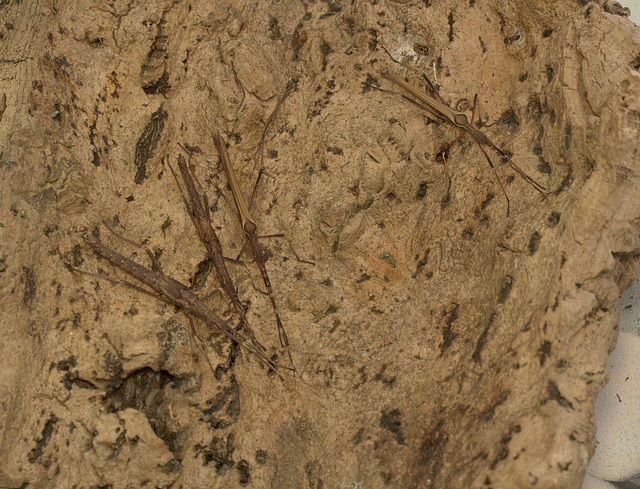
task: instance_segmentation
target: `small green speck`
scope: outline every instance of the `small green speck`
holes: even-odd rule
[[[386,261],[394,268],[396,267],[396,261],[392,254],[388,251],[383,251],[378,257]]]

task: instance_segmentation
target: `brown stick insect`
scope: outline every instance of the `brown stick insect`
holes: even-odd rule
[[[272,305],[277,325],[278,334],[281,346],[286,348],[289,358],[293,365],[293,361],[289,349],[289,341],[285,329],[278,312],[273,291],[266,268],[266,254],[258,242],[258,238],[279,237],[284,237],[283,233],[265,236],[257,236],[257,226],[250,213],[249,207],[253,200],[258,183],[262,175],[262,167],[260,170],[249,206],[243,196],[234,171],[230,161],[225,142],[219,133],[214,133],[214,141],[219,152],[221,161],[229,183],[236,206],[238,214],[246,239],[239,256],[241,255],[247,243],[250,245],[254,259],[259,268]],[[299,261],[304,261],[296,256]]]
[[[151,260],[156,270],[149,269],[126,257],[105,245],[95,237],[88,235],[84,238],[96,253],[152,289],[151,291],[132,283],[114,279],[105,275],[91,273],[70,267],[76,271],[108,280],[114,283],[120,283],[157,298],[165,302],[181,308],[189,316],[193,316],[201,320],[214,332],[225,336],[238,344],[253,354],[265,365],[276,372],[281,379],[280,366],[266,356],[263,351],[232,328],[221,318],[207,307],[196,294],[186,286],[163,273],[158,261],[150,250],[134,242],[120,236],[120,238],[136,246],[143,248]],[[199,339],[192,324],[192,331],[197,339]]]
[[[178,166],[186,189],[185,193],[172,166],[168,164],[183,198],[184,203],[190,218],[214,265],[221,285],[241,317],[246,330],[252,342],[259,348],[265,349],[257,340],[250,326],[243,307],[241,303],[232,280],[225,264],[225,260],[219,239],[212,226],[207,195],[203,192],[201,198],[196,188],[192,175],[182,154],[178,156]]]
[[[517,166],[505,152],[498,147],[482,132],[473,125],[473,118],[475,114],[477,95],[474,100],[471,122],[467,119],[466,115],[452,110],[439,94],[436,88],[424,73],[423,77],[433,92],[438,98],[433,97],[420,90],[403,79],[397,74],[386,69],[382,69],[381,75],[402,88],[416,98],[419,102],[403,95],[403,97],[428,111],[460,128],[464,131],[454,142],[466,133],[472,136],[483,153],[496,177],[507,201],[507,215],[509,215],[510,202],[509,198],[492,162],[482,144],[489,146],[522,178],[545,198],[547,197],[546,189]]]

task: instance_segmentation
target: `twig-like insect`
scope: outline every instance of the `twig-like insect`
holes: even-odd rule
[[[282,237],[282,234],[263,236],[257,236],[257,226],[250,213],[249,208],[242,194],[235,174],[230,161],[225,142],[220,134],[216,133],[214,138],[233,196],[244,233],[246,238],[245,245],[248,241],[253,253],[254,259],[259,268],[266,288],[272,304],[277,325],[279,339],[282,347],[286,348],[290,360],[293,365],[293,361],[289,349],[289,341],[278,312],[272,287],[266,269],[266,256],[258,241],[258,238],[274,237]],[[261,168],[251,200],[252,202],[255,195],[255,190],[262,174],[262,168]],[[244,250],[244,244],[241,252]]]
[[[507,200],[507,215],[509,215],[509,198],[503,185],[499,178],[492,162],[482,144],[489,146],[522,178],[546,198],[547,194],[544,187],[537,182],[516,165],[507,154],[498,147],[481,131],[472,125],[476,107],[477,95],[474,99],[473,114],[470,123],[465,114],[453,111],[440,96],[437,90],[427,76],[423,74],[423,77],[437,98],[432,97],[412,85],[393,72],[383,69],[380,74],[402,88],[420,101],[418,102],[403,95],[403,97],[441,118],[447,120],[464,131],[458,139],[466,132],[473,137],[489,163]]]
[[[121,283],[180,308],[187,314],[200,319],[215,332],[223,335],[237,343],[255,356],[269,368],[274,370],[281,379],[280,366],[268,358],[263,351],[232,328],[225,321],[212,311],[186,286],[163,273],[158,261],[150,250],[143,247],[157,271],[149,269],[111,249],[92,236],[86,236],[86,240],[96,253],[152,289],[153,292],[129,282],[116,280],[104,275],[94,274],[75,269],[84,273],[106,279],[116,283]],[[134,245],[141,247],[141,245],[126,239],[121,238]]]
[[[255,337],[226,266],[220,242],[212,226],[207,196],[203,191],[202,199],[196,188],[193,177],[182,154],[178,156],[178,165],[186,190],[186,195],[181,186],[173,167],[169,164],[171,170],[181,193],[190,218],[214,265],[219,280],[223,288],[240,314],[246,330],[252,342],[259,348],[265,349]]]

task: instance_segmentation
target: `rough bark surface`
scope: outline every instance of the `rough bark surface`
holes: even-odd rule
[[[92,487],[457,488],[578,488],[594,446],[593,401],[607,378],[605,361],[615,342],[619,291],[631,281],[639,250],[640,31],[605,2],[405,1],[190,1],[0,1],[0,309],[0,486],[44,488]],[[270,240],[268,269],[301,379],[280,382],[252,356],[213,336],[200,349],[185,315],[164,303],[126,287],[69,271],[65,266],[127,278],[91,252],[81,238],[105,220],[123,234],[154,249],[168,275],[192,286],[214,309],[238,326],[239,318],[223,294],[212,294],[217,285],[167,166],[180,153],[178,142],[192,149],[197,178],[210,197],[213,221],[228,254],[235,257],[244,239],[236,217],[214,187],[227,188],[211,135],[214,128],[226,136],[233,162],[248,196],[259,169],[258,149],[266,123],[273,116],[265,138],[263,177],[252,210],[263,233],[284,232],[301,257],[315,261],[315,266],[297,262],[286,240]],[[482,129],[551,194],[547,201],[495,157],[496,169],[511,199],[510,217],[496,178],[476,145],[466,137],[448,149],[446,160],[437,157],[459,132],[407,101],[378,73],[382,67],[420,79],[393,59],[436,78],[444,98],[467,114],[477,92]],[[245,254],[248,266],[231,269],[259,339],[282,358],[269,298],[260,292],[260,274]],[[105,242],[142,262],[145,255],[103,232]]]

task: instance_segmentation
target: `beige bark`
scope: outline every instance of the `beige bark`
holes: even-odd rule
[[[89,487],[218,487],[405,488],[578,488],[594,446],[593,400],[606,380],[605,359],[615,343],[619,292],[632,278],[639,250],[638,134],[640,129],[640,32],[608,2],[404,1],[143,2],[17,1],[0,1],[0,302],[2,309],[0,349],[0,486],[46,488]],[[177,157],[180,143],[196,149],[192,162],[212,205],[213,222],[229,255],[234,257],[243,241],[237,218],[214,187],[227,188],[210,132],[214,127],[226,136],[232,160],[248,196],[258,171],[258,148],[264,125],[284,97],[266,136],[263,178],[252,211],[263,232],[285,232],[299,254],[317,264],[297,263],[286,241],[271,240],[268,267],[301,379],[284,383],[266,373],[256,359],[216,337],[200,350],[182,313],[137,291],[69,271],[64,264],[126,278],[84,246],[82,236],[104,220],[160,254],[165,273],[186,283],[197,278],[203,298],[217,287],[213,273],[203,285],[205,256],[166,164]],[[466,137],[450,149],[445,165],[436,156],[458,132],[408,102],[378,72],[383,67],[418,78],[389,57],[435,77],[451,106],[465,109],[478,92],[483,130],[551,194],[546,201],[496,157],[492,159],[511,199],[511,216],[496,179],[476,145]],[[280,356],[273,314],[256,268],[231,268],[249,318],[261,341]],[[205,300],[236,325],[240,319],[221,293]],[[103,233],[103,239],[141,261],[144,255]]]

